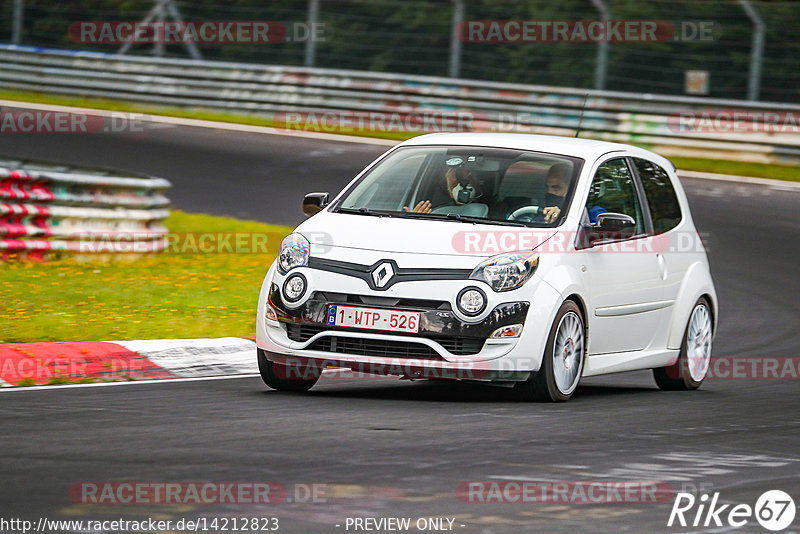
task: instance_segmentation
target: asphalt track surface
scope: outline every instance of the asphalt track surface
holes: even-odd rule
[[[677,491],[720,492],[720,503],[754,503],[765,489],[783,489],[800,505],[800,380],[709,380],[697,392],[660,392],[646,371],[584,380],[569,404],[514,404],[504,390],[456,383],[324,379],[307,395],[268,392],[258,378],[0,392],[0,501],[3,517],[94,519],[253,517],[280,517],[280,532],[355,532],[345,528],[347,517],[432,517],[455,518],[454,530],[461,532],[723,532],[730,528],[666,528],[673,497],[659,503],[576,504],[572,503],[483,504],[460,501],[455,492],[461,482],[512,479],[571,481],[655,480],[668,483]],[[137,135],[11,135],[0,137],[0,154],[109,166],[167,177],[175,184],[170,194],[177,208],[287,224],[300,222],[299,202],[305,191],[336,191],[385,147],[183,127],[152,129]],[[710,261],[722,307],[714,357],[800,357],[800,279],[797,275],[800,234],[800,193],[780,188],[684,179],[698,227],[708,235]],[[80,481],[203,481],[207,480],[327,485],[326,502],[261,505],[108,506],[75,504],[68,497],[69,486]],[[737,532],[765,532],[753,519]],[[799,515],[788,532],[800,530]]]

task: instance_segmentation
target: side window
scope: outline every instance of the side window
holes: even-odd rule
[[[598,215],[605,212],[619,213],[631,216],[636,222],[636,233],[644,233],[644,226],[642,213],[632,173],[627,164],[625,159],[621,158],[607,161],[599,167],[593,179],[586,206],[591,223],[595,223]]]
[[[665,233],[678,225],[682,217],[680,207],[676,193],[667,172],[655,163],[639,158],[634,158],[634,162],[642,182],[653,223],[655,234]]]

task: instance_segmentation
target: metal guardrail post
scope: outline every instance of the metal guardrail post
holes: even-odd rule
[[[606,85],[608,59],[609,51],[609,41],[605,38],[598,42],[594,80],[594,88],[598,90],[604,90]],[[600,14],[601,20],[606,21],[611,20],[611,15],[607,6],[603,0],[591,0],[594,6]]]
[[[24,12],[24,0],[14,0],[12,16],[12,36],[11,40],[12,44],[18,45],[21,44]]]
[[[178,8],[175,4],[173,0],[168,0],[165,6],[169,14],[175,22],[183,23],[183,18]],[[195,43],[188,40],[185,45],[191,57],[196,60],[202,60],[203,57]]]
[[[305,48],[304,65],[307,67],[315,67],[316,51],[316,41],[314,37],[314,29],[318,23],[319,17],[320,0],[309,0],[308,11],[308,32],[309,30],[308,38],[305,44]]]
[[[755,101],[759,99],[762,66],[763,62],[763,54],[766,26],[763,20],[758,12],[749,0],[739,0],[740,4],[753,24],[754,33],[752,39],[750,63],[748,81],[748,100]]]
[[[153,49],[153,55],[157,57],[164,57],[165,51],[165,44],[157,37],[154,44]],[[164,8],[161,3],[156,3],[156,12],[154,18],[156,23],[161,23],[163,24],[166,20]]]
[[[462,45],[459,33],[459,26],[464,17],[464,4],[463,0],[453,0],[453,10],[451,28],[451,37],[448,76],[452,78],[458,78],[460,74],[460,65]]]
[[[153,21],[158,22],[162,22],[167,19],[164,14],[165,9],[171,18],[178,23],[182,23],[183,19],[181,14],[177,7],[172,0],[154,0],[155,4],[140,23],[144,25]],[[184,43],[192,59],[201,60],[204,59],[197,46],[193,41]],[[137,33],[134,37],[134,39],[124,43],[116,53],[120,55],[125,55],[135,43],[135,38],[141,34]],[[163,43],[155,43],[154,50],[154,55],[159,57],[163,56],[164,50]]]
[[[158,14],[161,10],[163,6],[168,0],[155,0],[155,4],[141,21],[141,24],[146,24],[152,21]],[[117,52],[120,55],[126,55],[135,42],[135,38],[141,35],[137,32],[134,36],[134,39],[126,42],[121,46]]]

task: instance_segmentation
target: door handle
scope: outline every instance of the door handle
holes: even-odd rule
[[[657,253],[656,256],[659,269],[662,281],[667,279],[668,271],[665,259],[661,253]]]

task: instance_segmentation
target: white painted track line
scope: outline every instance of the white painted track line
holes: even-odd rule
[[[69,384],[47,385],[16,387],[6,387],[0,388],[0,395],[6,393],[14,392],[56,390],[100,387],[142,385],[149,384],[172,384],[184,382],[190,382],[234,379],[260,377],[260,374],[241,374],[239,375],[221,376],[182,378],[159,379],[153,380],[142,380],[110,382],[103,382],[83,384]]]
[[[750,177],[739,176],[719,174],[695,171],[687,171],[677,170],[679,178],[700,179],[731,182],[766,186],[777,189],[784,190],[796,191],[800,192],[800,182],[795,182],[791,181]]]

